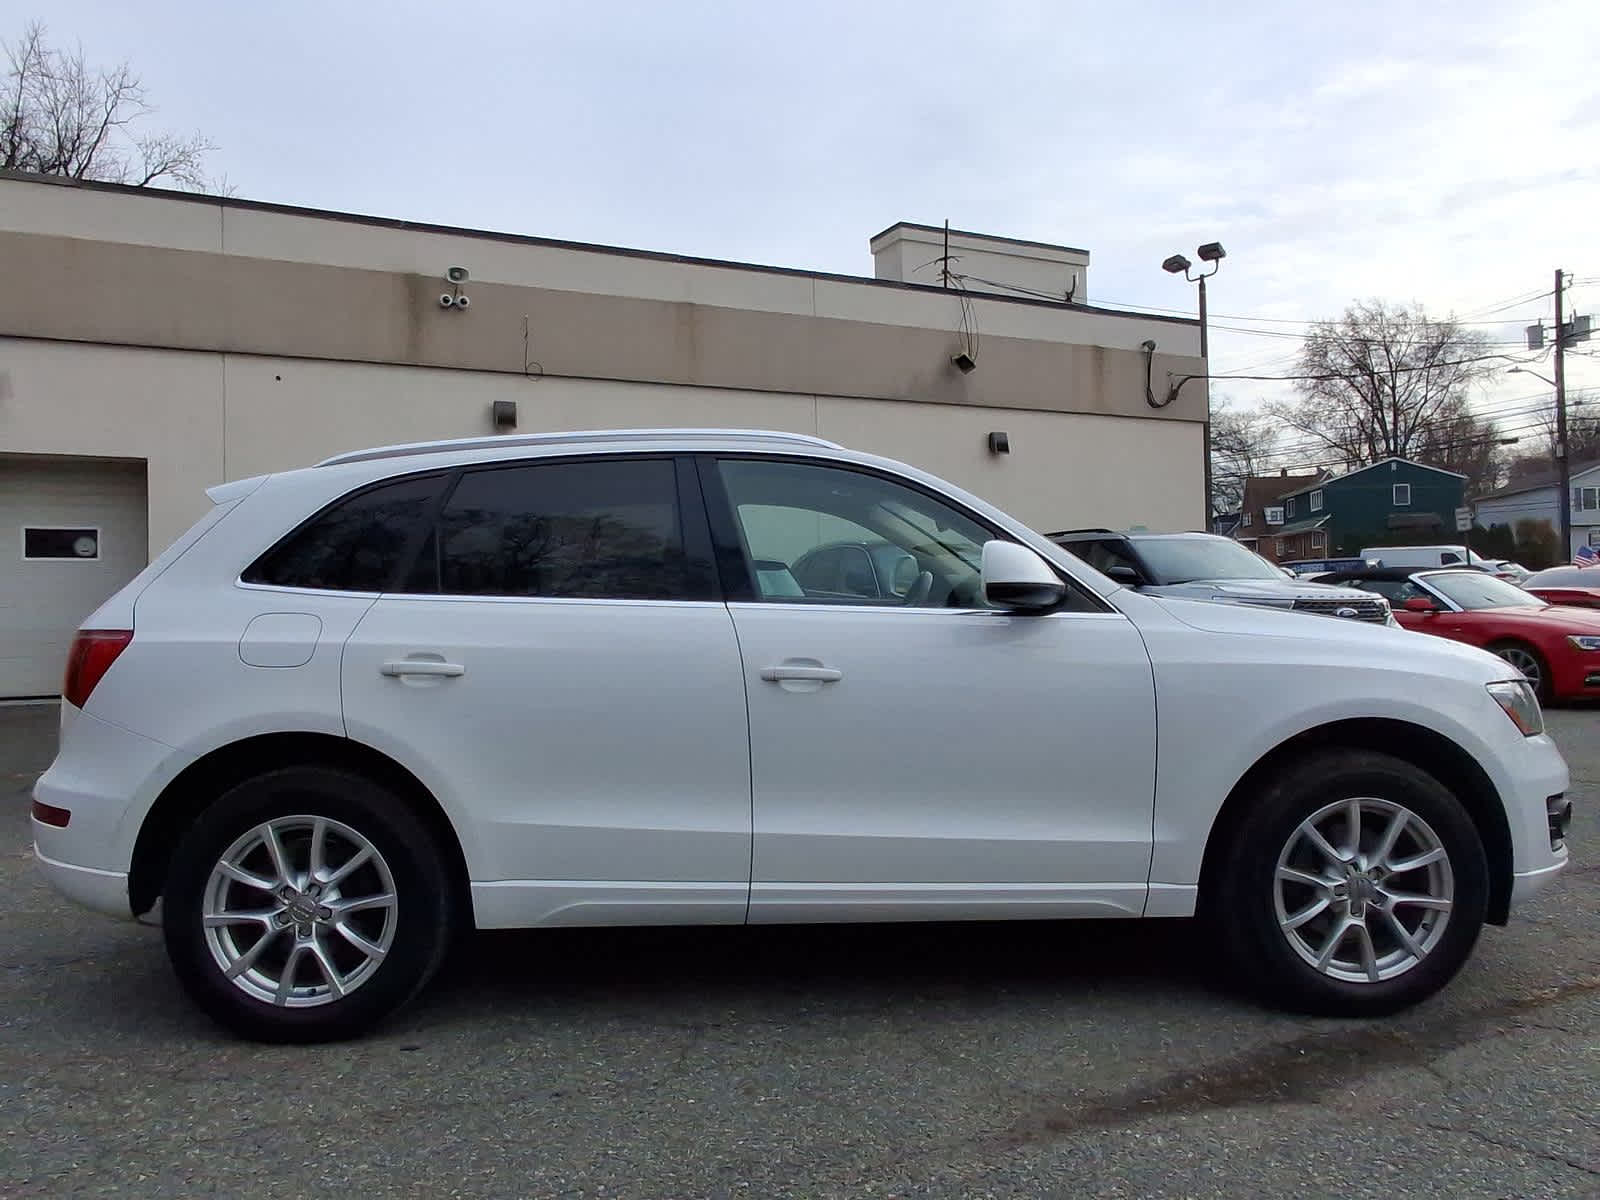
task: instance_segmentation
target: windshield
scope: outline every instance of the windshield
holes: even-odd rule
[[[1168,585],[1203,580],[1222,580],[1245,579],[1287,581],[1283,572],[1266,560],[1237,542],[1218,537],[1173,537],[1139,538],[1134,544],[1147,565],[1157,584]]]
[[[1484,573],[1466,570],[1448,572],[1430,573],[1422,578],[1426,585],[1465,610],[1518,607],[1537,608],[1546,607],[1545,603],[1517,586]]]

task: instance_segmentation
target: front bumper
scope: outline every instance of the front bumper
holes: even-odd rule
[[[1507,773],[1496,781],[1504,802],[1512,839],[1513,867],[1510,897],[1511,911],[1549,886],[1567,865],[1570,856],[1564,840],[1553,831],[1550,806],[1553,798],[1569,793],[1570,780],[1567,764],[1547,733],[1515,742],[1513,752],[1498,762]]]
[[[1511,894],[1511,904],[1513,909],[1547,889],[1556,879],[1567,864],[1565,857],[1561,861],[1542,869],[1514,873]]]

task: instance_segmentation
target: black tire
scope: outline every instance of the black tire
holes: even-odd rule
[[[163,895],[163,924],[168,955],[180,980],[195,1002],[218,1023],[242,1036],[259,1041],[308,1043],[348,1038],[364,1034],[414,996],[427,982],[448,950],[454,917],[453,889],[436,841],[400,797],[360,774],[336,767],[294,766],[264,774],[235,785],[207,808],[184,834],[175,851]],[[248,993],[227,978],[209,946],[202,917],[209,881],[221,857],[242,835],[270,820],[299,815],[321,817],[347,826],[373,845],[393,880],[392,942],[361,983],[343,996],[311,1007],[280,1007]]]
[[[1477,829],[1461,802],[1433,777],[1404,761],[1382,753],[1332,748],[1314,754],[1270,778],[1252,799],[1249,811],[1235,828],[1201,903],[1234,980],[1241,981],[1274,1006],[1320,1015],[1366,1017],[1391,1014],[1433,995],[1452,979],[1471,953],[1484,923],[1489,889],[1487,860]],[[1435,944],[1422,959],[1394,978],[1355,982],[1330,977],[1300,956],[1281,927],[1274,898],[1279,857],[1301,824],[1324,807],[1354,797],[1373,798],[1401,805],[1425,821],[1445,850],[1455,886],[1452,907]]]
[[[1504,658],[1507,651],[1517,651],[1530,657],[1537,665],[1539,676],[1536,692],[1541,705],[1549,706],[1553,701],[1553,686],[1549,664],[1545,658],[1535,647],[1524,642],[1512,640],[1503,640],[1487,647],[1488,651]]]

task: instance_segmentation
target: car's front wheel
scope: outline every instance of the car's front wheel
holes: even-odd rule
[[[1275,776],[1259,791],[1214,876],[1206,906],[1237,975],[1272,1001],[1301,1011],[1350,1016],[1381,1015],[1414,1004],[1444,987],[1467,959],[1481,930],[1487,906],[1488,874],[1484,851],[1474,823],[1458,799],[1430,775],[1395,757],[1366,751],[1333,750],[1317,753]]]
[[[451,889],[436,844],[400,798],[360,775],[335,768],[308,766],[282,769],[244,781],[203,812],[176,847],[163,899],[163,918],[168,954],[183,984],[202,1008],[218,1022],[247,1037],[265,1041],[310,1042],[353,1036],[365,1031],[415,994],[436,968],[449,941]]]

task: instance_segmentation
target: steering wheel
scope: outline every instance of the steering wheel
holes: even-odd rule
[[[924,570],[917,577],[905,594],[902,601],[904,606],[916,607],[925,605],[929,597],[935,579],[931,572]]]

